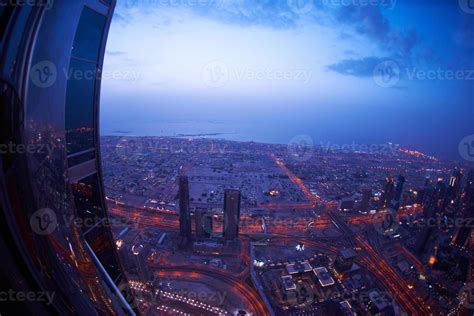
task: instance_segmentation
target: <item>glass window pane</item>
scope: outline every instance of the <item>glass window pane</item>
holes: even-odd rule
[[[95,101],[96,67],[94,64],[72,59],[69,71],[69,76],[66,101],[66,127],[67,147],[68,155],[89,149],[94,147],[95,123],[94,105]]]
[[[112,241],[108,222],[103,220],[107,217],[105,211],[102,207],[99,188],[99,180],[97,174],[95,174],[72,184],[72,189],[80,225],[83,233],[88,232],[84,236],[89,243],[103,265],[114,280],[118,278],[121,273],[119,267],[118,262],[113,249],[115,246]]]
[[[82,227],[84,233],[97,223],[101,221],[105,216],[100,197],[99,184],[97,174],[86,178],[71,185],[79,218],[82,219]]]
[[[70,168],[77,165],[84,163],[91,160],[95,159],[95,151],[93,150],[91,151],[87,151],[82,154],[79,154],[75,156],[71,157],[68,158],[68,167]]]
[[[106,17],[88,8],[85,8],[82,13],[76,34],[72,52],[72,56],[75,57],[82,58],[94,61],[98,60],[102,37],[106,21]]]
[[[13,12],[13,7],[9,5],[8,6],[1,1],[0,2],[0,42],[2,41],[4,34]]]

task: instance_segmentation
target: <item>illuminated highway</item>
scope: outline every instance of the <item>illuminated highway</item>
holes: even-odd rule
[[[381,280],[387,289],[389,289],[392,294],[396,295],[397,301],[401,304],[404,309],[413,315],[429,315],[429,308],[424,306],[424,302],[415,298],[416,294],[406,286],[406,282],[402,280],[386,261],[382,256],[377,253],[369,243],[365,241],[363,237],[359,235],[355,235],[354,239],[356,243],[357,249],[359,249],[360,261],[363,265]],[[354,234],[335,212],[331,212],[331,217],[337,220],[340,229],[344,230],[348,234]]]
[[[270,155],[277,165],[279,167],[284,171],[292,182],[298,186],[305,195],[310,202],[312,202],[312,207],[315,207],[318,203],[322,203],[323,202],[321,198],[314,195],[307,187],[302,180],[293,173],[285,164],[283,160],[278,158],[274,155]]]
[[[225,273],[215,269],[210,268],[206,269],[201,267],[198,267],[194,266],[183,266],[177,267],[173,266],[169,267],[163,266],[152,266],[153,269],[157,271],[156,273],[158,277],[165,278],[190,280],[199,281],[205,284],[210,280],[214,284],[218,283],[218,284],[222,283],[222,286],[226,288],[226,291],[232,292],[235,296],[239,297],[251,308],[254,315],[260,315],[264,316],[267,315],[266,308],[261,299],[257,291],[247,285],[238,278],[234,277],[229,273]]]

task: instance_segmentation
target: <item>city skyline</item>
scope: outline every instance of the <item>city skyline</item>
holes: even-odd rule
[[[469,257],[472,252],[472,218],[474,191],[474,169],[456,163],[401,148],[393,153],[335,150],[295,148],[282,145],[182,137],[132,137],[102,136],[102,149],[104,161],[105,186],[110,214],[119,224],[113,229],[120,244],[127,242],[129,246],[146,244],[154,250],[148,258],[148,266],[157,271],[155,277],[141,278],[139,272],[127,271],[137,295],[145,298],[141,308],[150,312],[156,304],[159,310],[166,312],[172,308],[193,315],[193,303],[176,304],[153,297],[154,285],[160,290],[187,294],[186,282],[191,282],[193,290],[198,285],[189,279],[193,275],[200,285],[212,286],[214,293],[227,293],[218,312],[217,305],[205,305],[201,309],[211,308],[207,314],[217,314],[294,315],[317,312],[324,316],[336,313],[401,315],[405,312],[412,315],[463,315],[471,312],[471,299],[459,296],[471,290],[473,274]],[[253,286],[246,285],[251,279]]]

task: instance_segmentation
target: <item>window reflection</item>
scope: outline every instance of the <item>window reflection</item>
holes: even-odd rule
[[[99,187],[99,183],[97,175],[93,175],[72,184],[72,189],[74,196],[78,216],[82,221],[83,232],[88,231],[93,226],[99,222],[105,217],[105,213],[102,207],[101,203]]]
[[[95,139],[97,122],[95,113],[97,108],[96,89],[96,83],[99,78],[98,65],[99,54],[102,42],[103,31],[106,23],[106,17],[88,8],[84,8],[75,37],[74,43],[72,51],[72,56],[68,72],[68,81],[66,105],[66,127],[67,149],[68,155],[79,153],[95,147]],[[80,159],[75,159],[68,161],[74,164],[84,162]]]
[[[95,86],[96,68],[95,64],[91,64],[86,62],[72,59],[70,65],[66,104],[66,113],[67,147],[68,155],[89,149],[94,147],[95,124],[94,120]]]
[[[97,62],[99,55],[103,33],[106,21],[106,17],[86,7],[83,11],[76,34],[72,52],[72,56],[89,60],[95,62]]]

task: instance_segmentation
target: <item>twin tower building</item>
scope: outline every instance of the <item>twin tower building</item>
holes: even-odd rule
[[[224,191],[224,217],[223,238],[225,243],[237,241],[239,233],[239,229],[241,202],[241,193],[239,190],[229,189]],[[188,177],[184,175],[179,176],[179,202],[180,230],[181,244],[186,244],[192,239],[192,232],[190,210],[189,183]],[[197,241],[213,237],[213,215],[209,213],[207,208],[195,208],[195,232]]]

